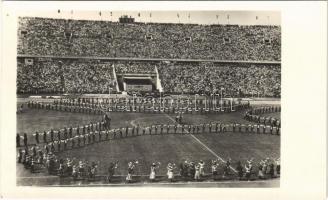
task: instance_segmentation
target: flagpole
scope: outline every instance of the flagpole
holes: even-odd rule
[[[59,8],[57,12],[58,14],[60,20],[61,18],[61,10]]]
[[[73,20],[73,10],[71,10],[71,20]]]

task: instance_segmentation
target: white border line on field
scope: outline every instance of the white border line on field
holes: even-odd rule
[[[170,186],[171,185],[182,185],[189,186],[187,185],[193,186],[210,184],[215,187],[215,184],[222,184],[220,185],[229,184],[233,184],[237,183],[242,184],[248,184],[252,183],[255,184],[266,183],[271,184],[269,183],[274,183],[275,181],[262,180],[248,181],[234,181],[229,180],[225,181],[204,181],[196,182],[192,181],[182,182],[157,182],[153,183],[149,182],[127,183],[92,183],[86,184],[77,182],[74,184],[60,184],[44,185],[40,187],[74,187],[78,186],[80,187],[101,186],[151,186],[166,185]]]
[[[247,184],[252,183],[257,184],[262,183],[266,183],[271,184],[267,181],[263,180],[264,181],[246,181],[240,182],[236,181],[232,181],[212,182],[172,182],[150,183],[146,182],[136,183],[120,183],[114,184],[116,183],[100,184],[102,183],[96,184],[89,184],[83,185],[85,184],[67,185],[46,185],[46,187],[50,187],[48,186],[55,187],[74,187],[78,186],[82,187],[99,186],[149,186],[166,185],[170,186],[171,185],[184,185],[186,186],[191,185],[189,186],[196,185],[194,186],[200,185],[213,184],[213,187],[217,186],[214,184],[220,184],[225,185],[223,184],[228,184],[241,183],[239,184],[245,183]]]
[[[197,138],[197,137],[185,130],[184,131],[190,135],[192,137],[200,144],[204,147],[213,155],[223,162],[225,163],[227,162],[223,159],[212,150]],[[166,114],[164,115],[166,116],[174,122],[176,123],[176,121],[170,116]],[[237,172],[238,171],[231,166],[230,167],[236,174]]]

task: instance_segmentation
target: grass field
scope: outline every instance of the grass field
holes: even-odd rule
[[[16,124],[17,133],[20,133],[22,136],[24,132],[27,134],[29,143],[35,143],[33,135],[37,130],[39,133],[43,133],[43,131],[48,131],[51,129],[55,130],[57,129],[61,129],[65,127],[71,127],[69,126],[75,127],[90,123],[91,122],[95,122],[101,120],[102,116],[98,115],[91,115],[76,113],[54,111],[31,109],[27,109],[22,113],[17,115],[17,126]]]
[[[191,160],[195,161],[204,160],[206,164],[205,170],[208,174],[210,171],[209,164],[212,159],[219,158],[225,160],[230,157],[232,160],[232,167],[235,167],[238,160],[245,164],[246,159],[254,158],[254,162],[258,163],[259,160],[267,157],[274,158],[280,157],[280,136],[267,134],[233,133],[229,132],[220,134],[208,133],[177,135],[172,134],[166,135],[148,135],[118,139],[97,143],[83,147],[57,153],[58,157],[73,157],[91,162],[96,161],[100,161],[99,170],[99,174],[106,174],[106,168],[111,161],[119,161],[119,166],[115,174],[125,176],[127,172],[127,162],[137,159],[140,163],[136,173],[139,175],[149,175],[151,162],[161,162],[162,164],[158,171],[158,175],[165,175],[167,162],[173,162],[178,164],[184,160]],[[95,122],[101,119],[101,115],[90,115],[84,114],[42,110],[31,109],[27,109],[21,114],[17,114],[17,132],[20,133],[26,132],[33,141],[32,136],[35,131],[41,131],[60,128],[71,125],[74,126],[86,124],[91,121]],[[128,113],[116,113],[111,113],[112,120],[111,124],[113,128],[140,125],[140,127],[145,127],[156,124],[173,124],[174,115],[160,114]],[[184,114],[183,124],[193,124],[208,123],[212,121],[218,121],[226,123],[243,123],[248,124],[252,123],[242,119],[244,112],[236,112],[234,113],[199,115]],[[31,175],[18,169],[17,175],[26,177]],[[266,114],[266,116],[280,117],[280,113]],[[18,104],[24,102],[19,100]]]

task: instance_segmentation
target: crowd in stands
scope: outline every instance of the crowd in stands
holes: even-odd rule
[[[275,61],[281,61],[281,31],[280,26],[211,25],[191,24],[157,23],[136,23],[128,24],[105,21],[77,20],[73,20],[42,18],[20,18],[18,32],[18,54],[33,55],[72,56],[124,57],[139,58],[193,59],[232,60]]]
[[[281,84],[281,71],[280,66],[268,65],[254,65],[232,64],[220,64],[220,65],[212,63],[192,63],[184,64],[176,63],[174,64],[164,64],[158,66],[159,75],[161,79],[161,83],[165,92],[172,93],[194,93],[203,94],[201,93],[209,94],[215,92],[220,93],[222,88],[223,90],[224,96],[262,96],[260,97],[267,96],[276,97],[280,96]]]
[[[59,93],[63,92],[63,86],[64,80],[63,71],[59,62],[52,61],[36,62],[32,64],[26,64],[24,60],[17,59],[17,92],[20,93]]]
[[[65,65],[63,72],[65,81],[65,91],[69,93],[108,93],[109,88],[113,88],[114,83],[113,82],[114,78],[112,68],[110,64],[101,64],[89,61],[91,62],[72,62],[68,65]]]
[[[113,69],[111,64],[104,63],[100,63],[96,61],[60,61],[54,60],[42,61],[38,61],[38,59],[34,59],[33,63],[29,64],[24,61],[24,59],[18,59],[17,76],[17,93],[30,93],[34,94],[51,93],[108,93],[109,88],[115,89],[115,84],[113,76]]]
[[[108,93],[110,87],[115,91],[116,77],[114,77],[113,68],[117,74],[134,73],[150,74],[158,72],[164,92],[171,94],[210,94],[214,93],[221,94],[221,89],[225,97],[243,97],[247,96],[252,97],[280,97],[281,89],[281,65],[261,64],[218,64],[210,62],[197,62],[193,63],[185,62],[161,62],[159,63],[124,61],[101,62],[97,60],[69,61],[59,61],[55,60],[41,61],[35,58],[33,64],[26,64],[23,59],[18,59],[17,82],[17,93]]]
[[[155,67],[153,63],[145,62],[128,62],[126,63],[123,62],[115,64],[115,70],[117,74],[134,73],[144,74],[155,73]]]

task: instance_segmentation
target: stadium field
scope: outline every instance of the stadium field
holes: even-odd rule
[[[109,163],[115,161],[120,162],[116,171],[116,184],[123,182],[127,172],[127,162],[138,160],[139,163],[135,175],[141,180],[147,179],[150,171],[150,165],[154,162],[162,163],[158,170],[159,180],[160,183],[165,183],[166,175],[166,165],[170,162],[178,165],[185,160],[198,162],[201,160],[205,161],[205,172],[209,174],[211,160],[216,159],[225,161],[231,157],[233,170],[235,169],[237,160],[245,163],[247,159],[254,158],[254,164],[267,157],[274,158],[280,158],[280,136],[268,134],[240,133],[234,133],[230,132],[222,133],[201,133],[195,134],[170,134],[144,135],[132,137],[114,139],[93,144],[56,153],[57,157],[64,158],[68,157],[91,162],[95,162],[99,163],[98,176],[106,175]],[[32,135],[36,131],[42,132],[46,130],[54,129],[87,124],[91,122],[95,122],[101,119],[102,115],[94,115],[34,109],[24,109],[23,113],[17,115],[17,133],[27,132],[29,140],[33,145],[34,139]],[[175,116],[171,114],[125,113],[116,112],[110,113],[112,119],[111,124],[112,128],[121,128],[130,127],[138,125],[142,128],[158,124],[169,124],[173,125]],[[243,119],[244,111],[238,112],[219,114],[187,114],[183,115],[183,124],[197,124],[213,122],[253,124]],[[60,181],[43,173],[33,174],[17,166],[17,180],[20,185],[38,185],[39,181],[46,185],[53,185],[57,184],[66,185],[75,185],[79,183],[64,178]],[[274,180],[268,180],[265,184],[259,182],[257,187],[278,186],[280,181]],[[216,183],[204,183],[204,185],[213,185],[219,187]],[[18,100],[18,106],[27,100]],[[232,178],[228,177],[219,181],[226,181]],[[274,116],[278,113],[271,113],[266,116]],[[222,173],[223,162],[218,172]],[[235,184],[235,187],[245,187],[239,184]],[[231,187],[229,182],[223,187]],[[103,184],[103,181],[99,181],[94,184]],[[180,169],[175,169],[177,175]],[[172,184],[173,187],[177,185]]]

